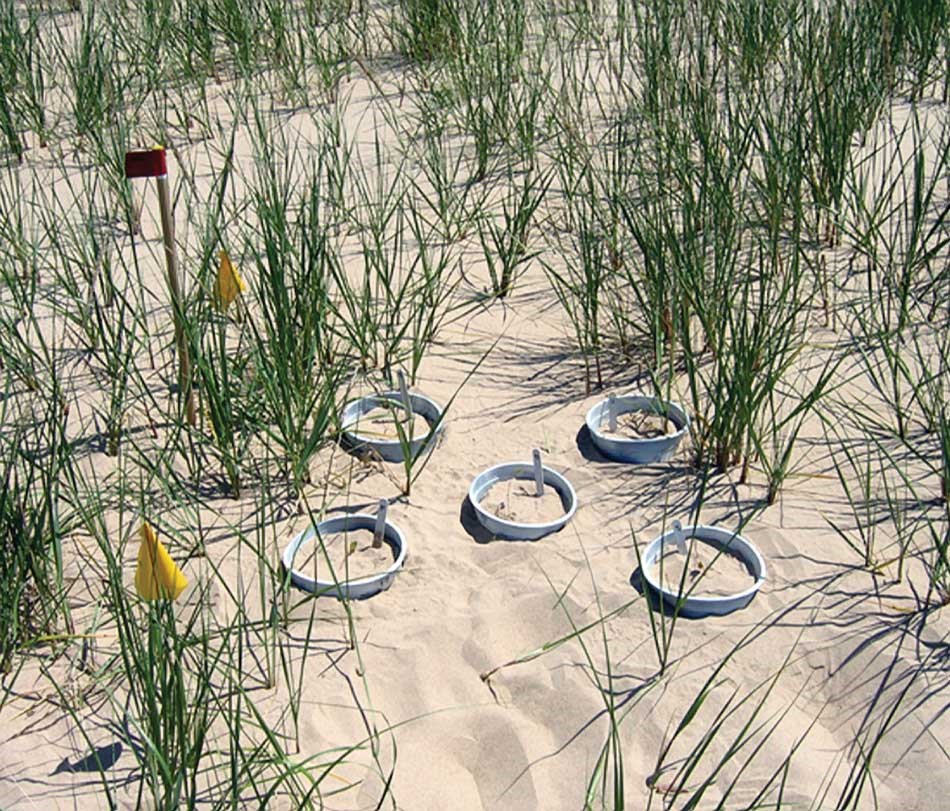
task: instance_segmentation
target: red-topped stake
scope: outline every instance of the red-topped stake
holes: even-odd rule
[[[174,236],[174,226],[168,185],[166,156],[164,148],[159,146],[152,149],[127,152],[125,158],[125,174],[128,179],[155,177],[157,182],[167,269],[168,283],[172,306],[176,340],[180,357],[179,374],[179,388],[185,399],[186,415],[189,425],[195,425],[196,416],[190,359],[182,321],[182,298]]]
[[[167,175],[167,167],[166,156],[164,148],[156,148],[151,150],[131,151],[125,154],[125,177],[130,179],[149,177],[157,177]]]

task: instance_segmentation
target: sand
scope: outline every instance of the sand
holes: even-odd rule
[[[399,440],[400,435],[397,426],[397,420],[401,423],[403,434],[407,439],[422,439],[430,432],[430,427],[426,419],[420,415],[413,413],[411,423],[408,419],[402,407],[389,408],[381,406],[370,410],[360,417],[358,424],[353,430],[361,436],[377,440]]]
[[[392,547],[384,541],[379,547],[373,545],[373,531],[368,529],[355,529],[342,533],[329,533],[322,538],[326,554],[316,542],[306,545],[303,555],[299,552],[294,562],[294,568],[314,578],[329,582],[333,580],[333,573],[340,580],[354,580],[385,572],[392,564],[395,558]]]
[[[504,520],[519,523],[550,523],[564,515],[565,510],[559,493],[550,487],[545,487],[542,495],[538,496],[534,482],[515,479],[495,483],[482,498],[481,503],[482,508]]]
[[[642,411],[624,412],[616,417],[616,430],[611,430],[609,419],[604,419],[600,426],[600,430],[603,434],[622,438],[643,439],[655,438],[675,434],[678,429],[673,421],[661,416]]]
[[[744,591],[756,582],[743,559],[728,551],[718,549],[714,546],[697,540],[690,544],[688,554],[682,553],[673,546],[665,546],[662,556],[653,564],[650,575],[668,591],[677,594],[681,591],[691,596],[728,596]]]

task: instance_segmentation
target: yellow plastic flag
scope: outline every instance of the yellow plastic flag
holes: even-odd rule
[[[219,310],[225,311],[228,307],[246,288],[246,284],[236,268],[232,264],[226,251],[222,250],[219,254],[220,264],[214,287],[214,296],[216,305]]]
[[[143,522],[140,532],[141,540],[135,578],[135,584],[138,594],[145,600],[166,599],[177,599],[186,586],[187,581],[182,572],[174,562],[148,522]]]

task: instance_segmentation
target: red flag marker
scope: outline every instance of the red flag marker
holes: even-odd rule
[[[125,156],[125,176],[129,179],[148,177],[155,177],[167,175],[167,167],[165,151],[162,147],[150,150],[136,151],[127,152]]]

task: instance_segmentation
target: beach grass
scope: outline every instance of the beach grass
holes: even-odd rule
[[[501,680],[569,655],[600,706],[589,723],[602,734],[570,801],[579,808],[800,808],[853,808],[878,807],[879,758],[947,646],[939,612],[950,600],[950,208],[946,199],[950,162],[950,11],[944,0],[566,2],[202,0],[0,3],[0,675],[0,718],[20,724],[27,679],[93,757],[87,764],[108,807],[325,807],[357,797],[375,807],[412,807],[398,747],[405,729],[444,706],[393,719],[375,706],[374,625],[392,617],[296,592],[278,559],[289,528],[386,498],[427,534],[449,531],[417,518],[460,473],[429,467],[439,448],[411,454],[412,434],[396,419],[403,469],[341,453],[340,408],[355,396],[393,388],[402,373],[415,388],[441,387],[445,410],[430,432],[484,416],[482,430],[629,387],[688,405],[693,429],[661,497],[645,506],[624,478],[624,566],[638,567],[644,532],[713,513],[743,527],[773,519],[800,485],[821,484],[814,512],[836,573],[808,593],[815,623],[824,589],[859,570],[868,596],[887,586],[912,603],[909,617],[866,632],[893,645],[893,666],[874,673],[873,703],[854,713],[853,742],[804,787],[800,759],[834,702],[799,711],[814,681],[799,674],[814,652],[804,634],[769,673],[749,663],[766,632],[803,607],[770,602],[744,630],[718,625],[715,657],[687,620],[624,581],[620,593],[602,579],[603,558],[587,540],[557,553],[577,568],[569,583],[543,565],[531,571],[566,631],[494,657],[479,674],[500,707]],[[152,183],[125,179],[124,153],[160,143],[167,151],[183,300],[170,300]],[[182,602],[141,600],[130,583],[138,526],[152,521],[191,582]],[[358,721],[314,735],[315,682],[338,676]],[[478,390],[481,381],[510,374],[511,355],[524,365],[525,401]],[[221,251],[238,267],[247,288],[226,308],[215,297]],[[647,765],[630,729],[654,714],[666,724]],[[522,341],[521,325],[555,324],[540,349]],[[412,566],[456,568],[433,547]],[[176,324],[194,369],[180,382]],[[555,451],[577,468],[582,438]],[[199,419],[189,425],[182,400],[196,391]],[[492,443],[472,440],[464,462]],[[110,759],[106,736],[128,756]]]

